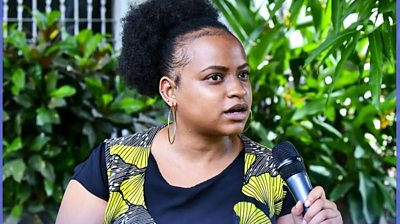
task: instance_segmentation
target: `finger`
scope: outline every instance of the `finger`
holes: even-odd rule
[[[318,199],[309,207],[305,215],[304,214],[304,219],[308,222],[309,222],[318,214],[322,211],[327,210],[337,211],[336,204],[328,200],[324,199]]]
[[[342,222],[338,222],[341,220],[341,216],[339,211],[337,210],[330,209],[326,209],[317,213],[308,223],[309,224],[319,224],[324,222],[327,223],[338,224]]]
[[[309,194],[306,201],[305,200],[305,204],[304,202],[305,207],[310,207],[314,202],[315,201],[320,198],[324,199],[326,198],[324,189],[320,186],[316,186]]]
[[[302,212],[303,214],[303,208],[304,210],[303,203],[300,201],[299,200],[293,208],[292,207],[291,213],[294,221],[296,221],[293,223],[302,223],[303,217]]]
[[[320,223],[321,224],[343,224],[343,220],[341,216],[340,214],[340,216],[333,219],[326,220]]]

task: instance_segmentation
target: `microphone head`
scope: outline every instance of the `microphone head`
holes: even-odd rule
[[[295,174],[305,171],[305,166],[302,158],[296,149],[293,145],[293,144],[288,141],[284,141],[284,142],[277,144],[272,150],[273,162],[278,169],[279,172],[281,176],[285,181],[290,177]]]

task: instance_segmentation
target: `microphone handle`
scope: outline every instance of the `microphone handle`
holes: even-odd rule
[[[289,177],[286,181],[287,184],[289,189],[296,201],[300,201],[304,204],[305,200],[306,200],[309,193],[312,189],[311,183],[306,172],[307,171],[304,171],[293,175]],[[303,215],[307,212],[307,208],[305,207],[304,206]]]

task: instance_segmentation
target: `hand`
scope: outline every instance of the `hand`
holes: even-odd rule
[[[317,186],[310,192],[304,204],[308,209],[306,213],[303,218],[303,209],[304,209],[302,201],[298,201],[296,205],[292,208],[291,213],[294,220],[294,223],[299,224],[343,224],[342,217],[335,203],[330,201],[326,199],[325,193],[323,187]]]

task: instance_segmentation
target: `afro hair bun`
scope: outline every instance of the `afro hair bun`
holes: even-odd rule
[[[161,67],[163,56],[163,43],[168,37],[171,30],[178,25],[186,21],[198,18],[205,18],[210,21],[218,23],[218,12],[212,4],[207,0],[149,0],[139,5],[131,6],[126,16],[123,20],[122,47],[119,63],[119,72],[124,75],[127,84],[137,89],[139,93],[149,96],[154,96],[158,94],[158,83],[163,74]]]

